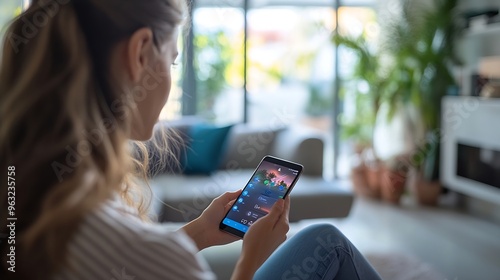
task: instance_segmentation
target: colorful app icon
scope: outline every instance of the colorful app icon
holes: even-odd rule
[[[243,198],[239,198],[238,201],[240,203],[244,202],[243,201]]]
[[[243,191],[242,195],[245,196],[246,196],[248,195],[248,191],[244,190],[246,191]]]
[[[270,181],[266,179],[264,182],[265,185],[269,185]]]
[[[238,205],[237,207],[236,205],[232,207],[233,212],[234,211],[237,211],[238,209]]]

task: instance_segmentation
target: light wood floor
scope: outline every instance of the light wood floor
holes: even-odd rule
[[[362,253],[377,252],[401,252],[410,254],[429,264],[450,280],[481,279],[481,280],[500,279],[500,225],[451,209],[424,207],[417,205],[407,198],[401,206],[393,206],[384,203],[363,198],[356,198],[352,211],[347,218],[329,220],[344,232],[358,248]],[[304,224],[318,221],[306,221]]]

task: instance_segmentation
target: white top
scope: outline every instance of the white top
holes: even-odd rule
[[[68,244],[67,266],[55,276],[53,280],[68,279],[138,280],[143,279],[151,280],[162,279],[215,279],[214,274],[210,271],[206,261],[197,254],[198,250],[192,240],[182,231],[172,231],[160,224],[146,224],[130,213],[130,209],[117,202],[110,202],[85,218],[77,231]]]

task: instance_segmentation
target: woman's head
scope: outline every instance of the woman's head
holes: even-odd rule
[[[167,99],[171,84],[170,69],[177,55],[177,46],[178,26],[184,18],[184,7],[180,0],[160,1],[130,1],[110,0],[106,1],[76,0],[75,4],[77,17],[87,41],[91,57],[94,62],[94,69],[100,78],[102,86],[110,93],[107,100],[110,109],[122,113],[123,98],[129,98],[128,109],[133,115],[130,119],[130,137],[137,140],[146,140],[150,138],[153,126],[157,119],[159,114]]]
[[[138,207],[142,215],[145,211],[141,192],[132,194],[134,173],[140,170],[140,164],[132,158],[127,139],[146,140],[150,138],[153,126],[167,98],[170,87],[170,67],[177,54],[176,41],[178,28],[185,16],[185,7],[182,0],[34,0],[28,9],[12,22],[6,33],[0,67],[0,165],[3,171],[9,166],[16,166],[16,213],[19,219],[16,230],[20,243],[19,264],[36,265],[40,273],[50,273],[64,254],[64,247],[83,216],[115,193],[120,193],[125,201]],[[0,191],[1,207],[6,210],[7,193],[6,189]],[[3,242],[0,246],[3,257],[6,246]],[[3,210],[1,216],[4,221],[6,214]]]

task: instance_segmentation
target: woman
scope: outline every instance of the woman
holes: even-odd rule
[[[0,77],[0,144],[2,179],[10,184],[1,191],[2,221],[9,221],[2,231],[7,238],[1,241],[3,279],[214,279],[205,261],[195,253],[206,247],[230,243],[238,239],[218,230],[219,222],[239,192],[226,193],[215,199],[200,217],[175,232],[168,231],[164,226],[149,222],[147,214],[150,191],[139,185],[137,178],[145,179],[147,160],[143,142],[151,138],[153,127],[168,97],[171,85],[170,68],[177,55],[178,28],[185,17],[185,5],[179,0],[37,0],[9,26],[3,49]],[[301,232],[269,257],[286,238],[290,200],[277,202],[269,214],[253,224],[243,239],[242,252],[233,274],[233,279],[309,279],[314,277],[324,279],[378,279],[377,275],[350,242],[331,225],[313,226]],[[133,157],[131,151],[138,149],[144,160],[140,162]],[[129,146],[130,139],[135,140],[134,148]]]

